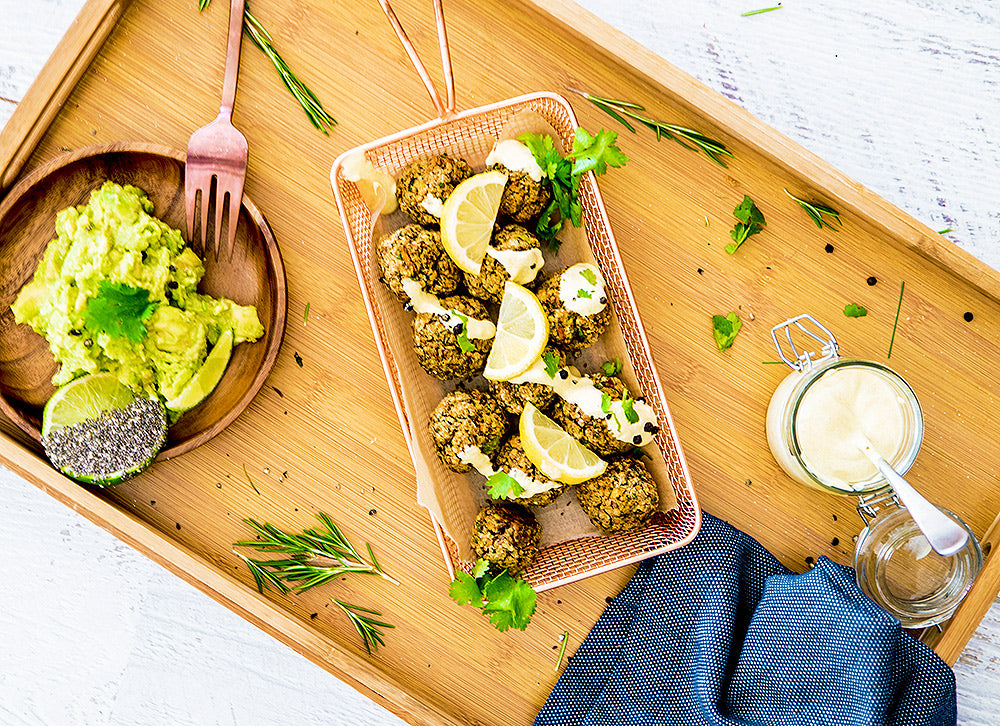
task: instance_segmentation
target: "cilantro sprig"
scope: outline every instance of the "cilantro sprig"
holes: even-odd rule
[[[524,493],[522,485],[513,477],[509,473],[502,471],[497,471],[486,480],[489,487],[489,495],[494,499],[509,499],[518,497]]]
[[[733,242],[724,247],[727,254],[734,254],[745,241],[749,237],[762,231],[766,223],[764,216],[749,196],[745,195],[743,200],[734,210],[734,215],[738,221],[730,232]]]
[[[713,329],[713,334],[718,348],[721,353],[731,347],[738,333],[742,326],[742,322],[736,312],[731,312],[727,315],[713,315],[712,319]]]
[[[523,134],[517,138],[528,147],[545,176],[552,183],[553,199],[540,217],[536,227],[536,233],[540,238],[548,240],[552,248],[558,248],[559,243],[555,237],[567,220],[576,227],[582,226],[582,207],[579,197],[579,184],[582,176],[591,170],[598,175],[604,174],[608,167],[622,167],[630,159],[615,145],[618,133],[602,129],[593,136],[583,128],[577,128],[574,133],[572,152],[564,157],[559,153],[551,136],[531,133]]]
[[[862,317],[866,316],[868,311],[865,307],[854,303],[850,303],[845,306],[844,311],[845,316],[850,317]]]
[[[616,376],[622,369],[622,364],[620,356],[616,356],[615,361],[607,360],[601,366],[602,371],[609,376]]]
[[[467,334],[469,317],[464,315],[456,310],[451,311],[461,322],[461,328],[456,337],[460,348],[463,354],[467,354],[474,350],[475,346],[469,339]]]
[[[124,337],[135,343],[141,342],[146,336],[145,321],[151,316],[158,306],[158,302],[150,300],[149,291],[143,288],[137,288],[127,284],[103,280],[99,283],[97,295],[89,300],[83,315],[85,326],[93,332],[103,332],[113,337]]]
[[[494,577],[490,576],[488,563],[480,558],[476,563],[471,574],[462,571],[456,572],[456,579],[451,582],[449,588],[449,596],[460,605],[471,605],[480,608],[498,630],[504,632],[512,627],[521,630],[525,630],[536,608],[537,594],[527,582],[509,574],[506,569]]]
[[[560,362],[559,357],[555,352],[548,350],[543,353],[542,358],[546,373],[550,379],[555,379],[556,376],[560,367]]]

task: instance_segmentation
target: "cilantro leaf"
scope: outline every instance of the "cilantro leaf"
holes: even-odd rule
[[[460,320],[462,325],[460,331],[457,335],[457,340],[460,348],[463,354],[467,354],[474,350],[475,346],[469,339],[467,334],[469,317],[462,314],[456,310],[450,311]]]
[[[591,292],[582,288],[577,291],[577,297],[580,298],[592,299],[593,296]]]
[[[478,579],[484,576],[488,572],[489,562],[480,558],[476,562],[473,568],[472,575],[474,578]]]
[[[580,269],[580,274],[586,281],[592,285],[597,285],[597,279],[596,274],[594,270],[588,267],[584,267]]]
[[[866,316],[868,311],[865,307],[852,303],[851,303],[845,306],[844,311],[845,316],[850,317],[862,317]]]
[[[574,133],[572,156],[575,160],[572,172],[576,177],[592,170],[598,175],[606,173],[608,165],[621,168],[630,159],[614,144],[618,137],[618,133],[602,129],[592,136],[584,128],[577,128]]]
[[[449,596],[460,605],[465,605],[472,604],[478,607],[482,607],[483,603],[483,596],[475,577],[463,571],[456,571],[456,579],[451,582],[449,588]]]
[[[517,497],[523,494],[524,490],[520,483],[507,472],[497,471],[486,480],[489,487],[489,494],[494,499],[509,499]]]
[[[639,417],[634,408],[634,399],[631,398],[628,392],[626,392],[622,401],[623,411],[628,422],[633,424],[639,422]]]
[[[143,288],[136,288],[128,284],[100,281],[97,296],[90,299],[84,312],[84,322],[87,328],[95,332],[103,332],[113,337],[125,337],[135,343],[143,340],[147,332],[144,323],[157,308],[158,302],[149,300],[149,291]]]
[[[736,336],[742,326],[742,322],[735,312],[730,312],[727,316],[717,315],[713,315],[712,319],[713,329],[713,334],[718,348],[720,352],[724,351],[731,347]]]
[[[622,365],[620,357],[616,356],[614,361],[609,360],[604,362],[601,366],[602,371],[609,376],[617,375],[622,369]]]
[[[522,630],[526,628],[536,607],[536,593],[527,582],[509,575],[506,570],[487,583],[484,589],[484,595],[487,602],[483,609],[497,629],[502,632],[512,627]]]
[[[728,254],[734,254],[749,236],[760,233],[766,224],[764,216],[749,196],[745,195],[743,200],[734,210],[734,215],[738,221],[730,232],[733,243],[726,245],[725,249]]]
[[[542,359],[544,361],[545,371],[549,378],[554,379],[557,374],[560,367],[559,362],[559,356],[551,350],[543,352]]]
[[[606,414],[610,412],[611,402],[611,398],[609,394],[602,392],[601,397],[601,410]]]

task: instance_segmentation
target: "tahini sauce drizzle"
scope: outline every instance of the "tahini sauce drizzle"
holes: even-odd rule
[[[408,296],[415,312],[448,317],[444,324],[450,329],[463,322],[456,314],[454,310],[444,307],[438,297],[423,290],[422,286],[415,280],[411,278],[402,278],[401,283],[404,291]],[[471,339],[489,339],[494,337],[496,333],[496,326],[489,320],[480,320],[467,316],[466,331],[467,337]]]
[[[528,498],[560,486],[558,481],[541,481],[531,476],[519,468],[514,468],[505,472],[519,483],[524,492],[516,498]],[[467,446],[459,455],[459,459],[463,462],[471,465],[484,476],[488,479],[498,471],[493,466],[488,456],[478,446]]]

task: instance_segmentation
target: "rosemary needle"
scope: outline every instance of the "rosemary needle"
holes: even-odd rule
[[[302,107],[312,125],[327,135],[337,122],[324,108],[322,104],[312,91],[300,81],[274,47],[271,36],[260,22],[251,13],[248,5],[244,12],[243,30],[257,47],[262,50],[275,67],[283,83]],[[205,10],[212,0],[198,0],[199,11]]]
[[[887,355],[887,359],[891,357],[891,354],[899,318],[905,285],[905,280],[901,284],[899,299],[895,318],[890,341],[889,349]]]
[[[780,5],[754,10],[748,11],[741,13],[740,17],[747,17],[764,13],[780,9],[782,8],[782,5],[778,4]]]
[[[783,192],[800,206],[820,229],[826,227],[836,231],[836,228],[825,219],[823,215],[826,215],[836,221],[838,225],[843,226],[843,223],[837,211],[828,206],[815,202],[808,202],[792,195],[786,188]]]
[[[335,598],[330,599],[340,607],[350,620],[358,632],[369,655],[380,645],[384,645],[380,628],[394,628],[394,625],[367,617],[367,615],[382,617],[380,612],[345,603]],[[359,612],[367,614],[362,616]]]
[[[733,158],[733,154],[720,142],[714,140],[697,131],[681,126],[652,119],[639,113],[646,110],[643,106],[635,103],[598,96],[567,86],[567,89],[583,97],[626,127],[631,133],[636,133],[635,127],[626,119],[631,119],[655,132],[658,141],[662,138],[673,140],[692,151],[702,151],[713,161],[723,167],[729,168],[721,157],[725,156]]]
[[[560,638],[561,644],[558,655],[557,662],[555,666],[555,671],[558,671],[562,663],[566,648],[568,643],[569,631],[564,631]]]

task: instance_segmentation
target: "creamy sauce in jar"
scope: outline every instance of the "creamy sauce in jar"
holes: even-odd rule
[[[467,337],[471,339],[489,339],[494,337],[496,333],[496,326],[489,320],[480,320],[461,314],[461,317],[453,310],[442,305],[438,297],[425,291],[417,281],[411,278],[402,278],[401,284],[404,291],[408,296],[413,309],[416,313],[427,313],[446,317],[445,326],[452,329],[460,323],[464,324]]]
[[[618,440],[632,443],[637,446],[644,446],[652,441],[657,430],[655,410],[644,401],[633,399],[631,409],[638,420],[630,422],[622,400],[606,400],[604,395],[589,378],[579,375],[579,371],[573,367],[560,368],[553,377],[548,376],[543,359],[539,359],[523,373],[511,379],[510,383],[538,383],[552,388],[554,392],[569,403],[577,405],[584,414],[604,421],[612,435]]]
[[[766,420],[767,442],[776,461],[788,475],[801,483],[847,493],[873,491],[885,485],[884,479],[861,449],[866,441],[888,462],[903,474],[913,463],[922,437],[923,425],[919,404],[906,382],[890,369],[868,361],[840,361],[808,371],[790,373],[777,387],[768,406]]]
[[[806,391],[799,405],[795,423],[796,435],[804,462],[819,478],[838,488],[853,489],[854,483],[869,479],[877,474],[877,469],[859,447],[867,439],[884,460],[891,461],[904,444],[903,402],[889,383],[875,371],[862,368],[834,368],[821,375]]]
[[[533,248],[526,250],[501,250],[491,247],[487,247],[486,253],[498,261],[505,269],[513,282],[523,285],[533,281],[544,264],[544,260],[541,250],[537,248]]]
[[[534,156],[528,147],[517,140],[510,139],[497,142],[493,147],[486,159],[485,163],[487,167],[497,163],[512,171],[523,171],[536,182],[540,182],[542,177],[542,171]]]
[[[578,263],[568,268],[561,274],[559,284],[559,298],[565,308],[582,316],[590,316],[595,315],[603,311],[607,304],[604,280],[596,266],[588,263]]]
[[[523,492],[516,498],[528,498],[558,487],[560,483],[556,481],[541,481],[531,476],[519,468],[514,468],[505,472],[521,485]],[[488,479],[499,471],[493,467],[488,456],[477,446],[467,446],[459,455],[459,459],[464,463],[470,464],[481,474]]]

